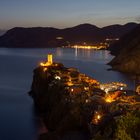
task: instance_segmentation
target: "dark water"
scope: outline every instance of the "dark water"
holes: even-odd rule
[[[81,49],[77,50],[73,49],[59,49],[61,48],[53,49],[11,49],[1,48],[0,51],[0,140],[36,140],[38,132],[38,122],[33,110],[33,103],[31,99],[27,94],[30,89],[31,84],[32,80],[32,70],[38,65],[40,61],[46,59],[48,53],[52,53],[55,61],[64,63],[68,67],[76,67],[82,72],[100,81],[101,82],[105,82],[118,81],[127,83],[129,86],[129,88],[133,88],[134,85],[132,80],[131,80],[126,76],[118,72],[110,71],[106,70],[110,67],[104,64],[108,63],[112,58],[108,51],[104,51],[86,50]]]

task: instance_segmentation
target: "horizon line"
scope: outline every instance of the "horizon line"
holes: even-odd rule
[[[14,28],[50,28],[61,29],[59,30],[63,29],[62,30],[64,29],[71,28],[81,25],[88,24],[94,26],[96,26],[98,28],[102,28],[110,26],[117,25],[123,26],[131,23],[134,24],[140,24],[139,22],[135,22],[131,21],[133,22],[127,22],[123,24],[119,23],[111,24],[104,26],[99,26],[95,24],[89,23],[81,23],[74,25],[66,27],[62,27],[48,26],[16,26],[8,28],[9,29],[0,28],[1,31],[7,31]]]

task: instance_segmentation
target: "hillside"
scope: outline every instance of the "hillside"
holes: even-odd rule
[[[110,50],[112,51],[110,52],[116,56],[110,63],[113,69],[128,73],[135,74],[140,74],[140,26],[139,24],[136,28],[121,38],[120,41],[111,46]]]
[[[114,38],[118,37],[119,38],[123,35],[127,33],[129,31],[135,28],[138,25],[135,23],[128,23],[130,24],[120,25],[115,25],[109,26],[102,28],[96,27],[95,25],[87,24],[82,24],[74,27],[62,29],[58,29],[49,27],[40,27],[28,28],[16,27],[7,31],[4,35],[0,37],[0,46],[3,47],[27,47],[25,48],[32,47],[36,48],[41,47],[57,47],[71,45],[73,44],[86,42],[88,44],[93,44],[101,42],[104,42],[106,38]]]

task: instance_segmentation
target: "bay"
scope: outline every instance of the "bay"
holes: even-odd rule
[[[86,74],[96,79],[101,83],[111,82],[115,81],[122,82],[126,83],[128,85],[128,89],[134,89],[134,82],[130,78],[123,74],[119,72],[115,71],[107,71],[111,67],[106,64],[113,58],[107,50],[102,50],[98,51],[90,49],[83,49],[61,48],[35,49],[28,49],[4,48],[0,48],[0,140],[10,140],[8,139],[17,140],[36,140],[38,136],[39,127],[39,123],[37,118],[34,112],[34,108],[32,100],[27,94],[31,86],[33,73],[33,69],[37,67],[41,61],[47,61],[47,54],[52,52],[54,61],[63,63],[67,67],[73,67],[77,68],[81,72]]]

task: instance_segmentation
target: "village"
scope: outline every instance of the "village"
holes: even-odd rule
[[[62,63],[53,62],[53,55],[48,53],[48,60],[42,61],[36,69],[34,69],[34,73],[32,85],[29,95],[33,98],[35,106],[39,111],[44,121],[47,131],[45,134],[45,138],[49,140],[50,136],[52,140],[61,135],[65,135],[69,132],[77,132],[82,134],[85,133],[87,138],[90,136],[89,140],[97,140],[101,139],[110,140],[118,139],[124,135],[131,138],[135,137],[136,140],[140,139],[139,129],[140,123],[140,102],[139,85],[135,91],[127,89],[127,85],[125,83],[117,82],[105,83],[101,83],[95,79],[82,73],[80,73],[78,69],[74,68],[69,68],[65,67]],[[130,135],[127,133],[129,131]],[[44,134],[40,136],[44,136]]]
[[[54,76],[52,81],[49,85],[50,87],[56,85],[54,84],[60,83],[64,85],[69,94],[69,100],[67,97],[65,100],[72,103],[76,101],[76,97],[78,96],[85,97],[83,104],[88,104],[92,102],[95,98],[99,98],[95,101],[99,102],[103,102],[94,110],[91,122],[92,124],[97,125],[106,114],[103,110],[103,106],[113,106],[115,105],[116,107],[118,106],[121,110],[127,106],[129,108],[136,108],[131,106],[134,105],[140,105],[140,97],[138,97],[138,93],[134,92],[129,92],[126,90],[127,86],[126,84],[120,82],[116,82],[100,84],[98,81],[86,75],[81,73],[75,68],[67,68],[62,65],[64,64],[53,62],[53,58],[52,54],[48,54],[48,61],[40,63],[40,67],[41,67],[44,73],[49,72],[53,73],[53,77]]]

